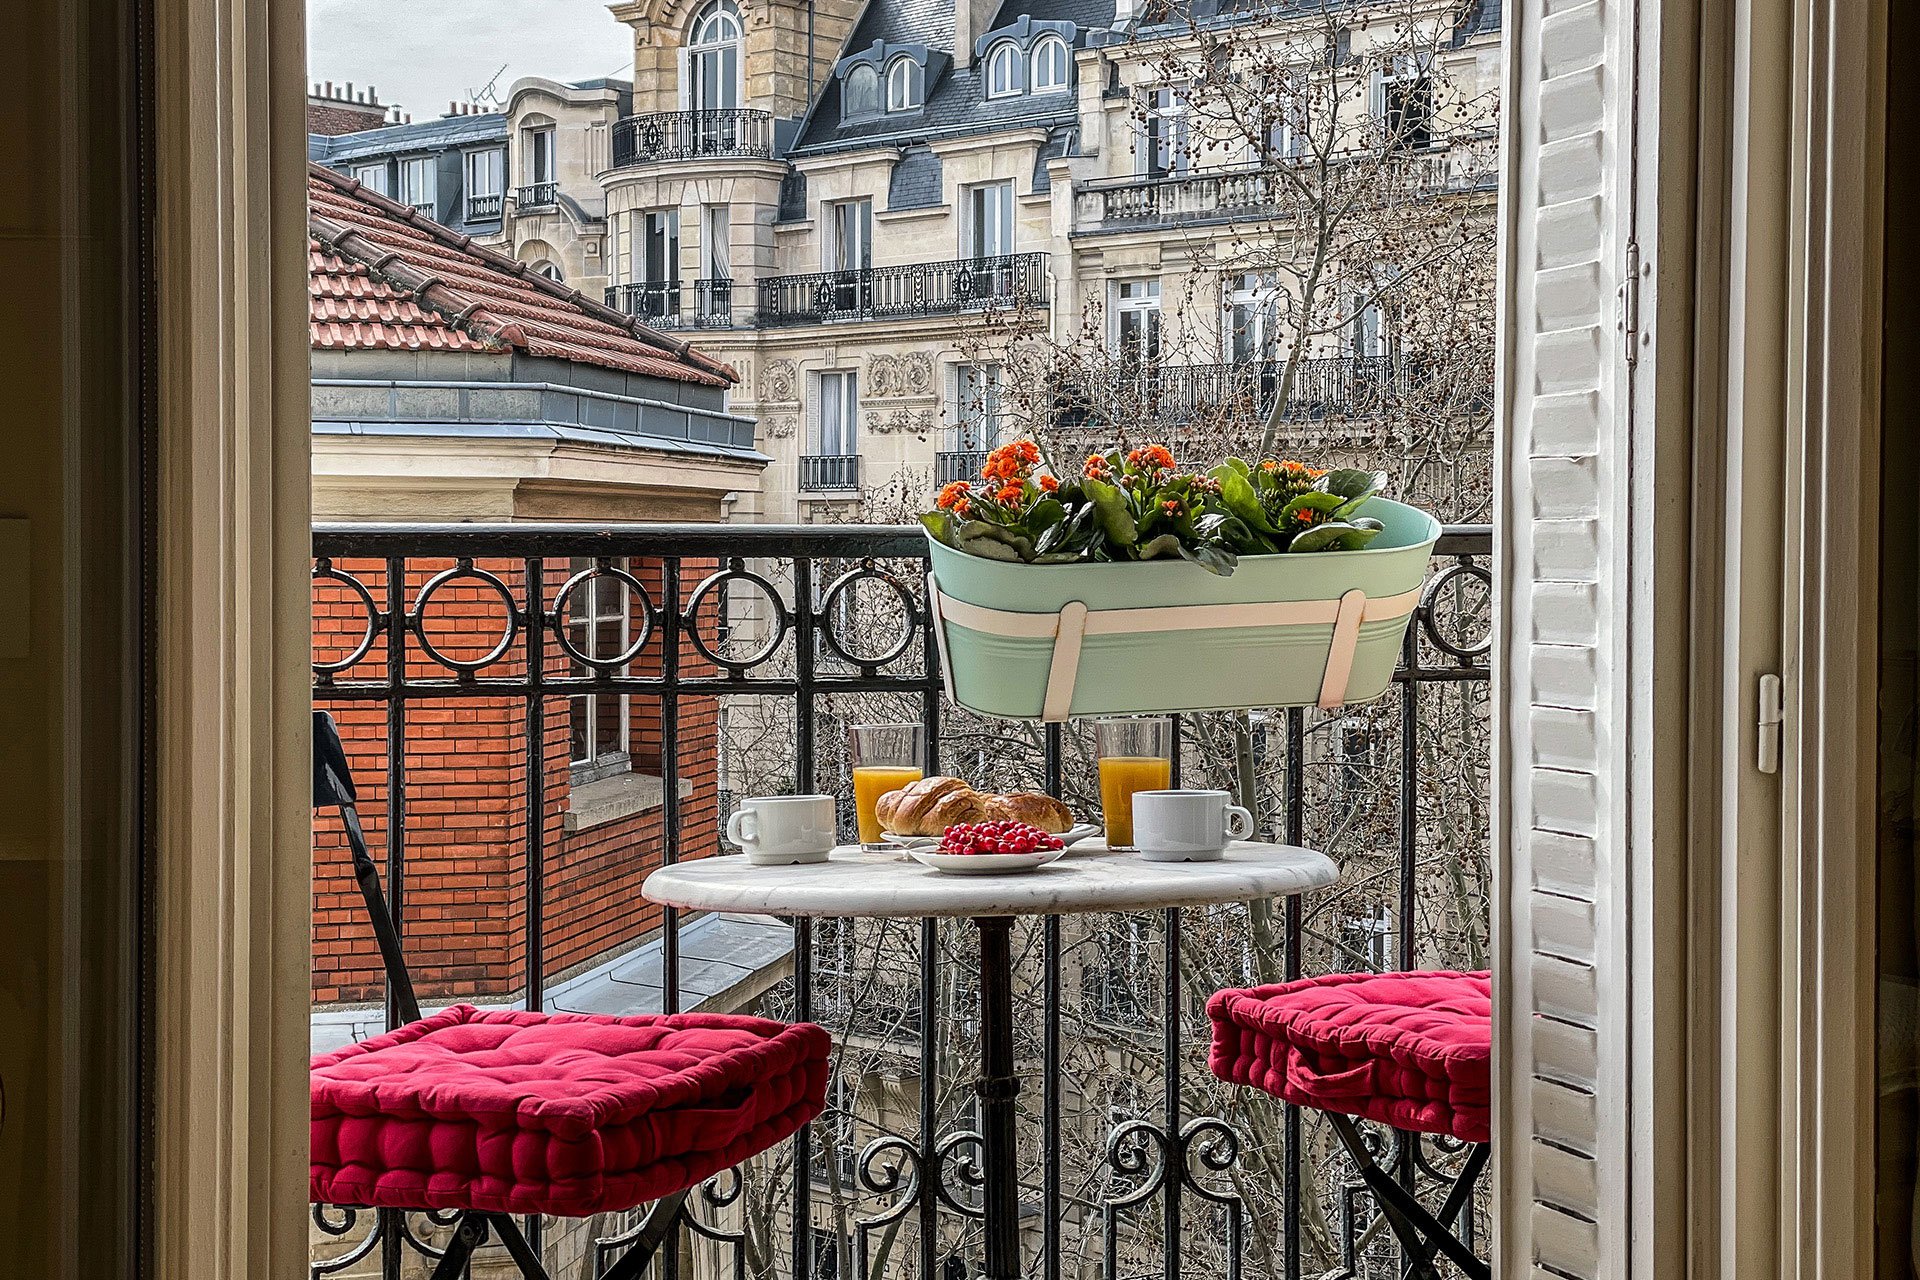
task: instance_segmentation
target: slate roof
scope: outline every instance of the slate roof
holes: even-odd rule
[[[723,388],[737,381],[730,367],[538,273],[328,169],[309,164],[310,340],[317,350],[437,350],[506,353],[514,350],[628,373]]]
[[[903,145],[936,137],[960,136],[1026,126],[1049,127],[1075,121],[1074,94],[1019,95],[987,100],[983,80],[986,62],[973,63],[973,50],[954,51],[953,0],[888,0],[867,5],[842,53],[853,56],[880,41],[902,45],[921,44],[950,55],[946,70],[926,88],[923,109],[842,123],[839,76],[827,77],[791,154],[819,153],[885,143]],[[1084,44],[1090,32],[1112,27],[1116,12],[1114,0],[1005,0],[987,30],[1009,27],[1024,16],[1036,22],[1067,21],[1079,27],[1079,44]]]
[[[500,112],[479,115],[455,116],[429,121],[389,126],[328,138],[309,138],[310,158],[337,164],[374,156],[386,156],[419,151],[437,151],[490,141],[505,141],[507,134],[507,117]]]

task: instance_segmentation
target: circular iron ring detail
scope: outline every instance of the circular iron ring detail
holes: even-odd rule
[[[655,624],[655,608],[647,589],[631,573],[608,564],[597,563],[570,578],[556,595],[548,620],[557,644],[569,657],[583,666],[604,673],[629,664],[643,652],[651,637]],[[610,578],[624,585],[629,590],[628,615],[630,620],[632,601],[637,599],[641,605],[642,621],[638,636],[623,652],[612,658],[590,659],[576,647],[568,636],[570,628],[566,620],[567,607],[578,587],[600,578]]]
[[[711,575],[698,586],[689,600],[685,615],[685,631],[694,647],[704,658],[736,674],[742,673],[769,660],[777,651],[791,629],[791,617],[776,588],[766,578],[736,566]],[[707,597],[725,583],[734,580],[751,582],[763,592],[773,608],[776,625],[774,633],[761,648],[743,659],[733,659],[721,656],[708,646],[697,625],[697,614]]]
[[[497,576],[488,571],[474,568],[471,558],[460,557],[454,566],[435,575],[424,584],[416,597],[408,622],[421,648],[432,660],[455,672],[471,675],[501,659],[509,650],[520,629],[520,616],[509,589]],[[469,661],[448,657],[427,638],[425,624],[425,611],[433,594],[450,583],[464,580],[478,581],[488,586],[500,597],[506,608],[506,626],[498,642],[491,651],[477,659]]]
[[[1489,569],[1475,563],[1463,562],[1447,567],[1427,585],[1418,610],[1422,628],[1432,643],[1450,656],[1467,663],[1491,652],[1493,640],[1491,632],[1478,642],[1464,646],[1458,645],[1442,635],[1434,618],[1434,603],[1441,589],[1460,578],[1471,578],[1485,585],[1491,594],[1493,579]]]
[[[347,670],[361,661],[369,654],[376,640],[384,629],[384,620],[370,591],[360,580],[335,568],[330,558],[321,558],[316,561],[311,574],[311,582],[330,581],[345,584],[358,599],[366,612],[367,618],[364,634],[358,645],[344,658],[336,662],[313,662],[312,667],[316,674],[327,676]]]
[[[906,653],[921,624],[920,613],[912,594],[898,578],[880,569],[869,560],[844,574],[831,585],[822,600],[821,613],[828,625],[822,628],[823,638],[834,653],[855,666],[875,668],[894,662]],[[844,646],[831,623],[834,607],[840,596],[861,580],[875,580],[885,583],[901,602],[906,616],[906,623],[894,647],[874,656],[857,655]]]

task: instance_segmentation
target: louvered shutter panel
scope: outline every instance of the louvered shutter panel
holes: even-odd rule
[[[1503,918],[1498,955],[1502,1246],[1494,1274],[1526,1280],[1626,1280],[1638,1230],[1628,1186],[1643,1101],[1634,1095],[1633,1031],[1651,1016],[1634,1010],[1630,789],[1629,714],[1636,698],[1651,698],[1650,679],[1629,646],[1630,365],[1617,324],[1616,291],[1627,275],[1633,228],[1635,45],[1632,0],[1521,1],[1507,10],[1509,63],[1505,101],[1526,123],[1512,131],[1503,168],[1508,191],[1505,369],[1503,564],[1513,579],[1501,597],[1497,624],[1506,672],[1495,737],[1504,744],[1496,824]]]
[[[806,394],[805,454],[818,456],[821,451],[820,398],[821,394],[820,375],[817,371],[809,371],[806,376]]]

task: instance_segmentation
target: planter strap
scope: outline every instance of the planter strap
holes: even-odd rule
[[[981,633],[1017,639],[1048,639],[1055,642],[1042,716],[1050,722],[1067,719],[1083,638],[1100,635],[1310,625],[1333,628],[1319,706],[1332,707],[1344,705],[1361,623],[1404,618],[1418,606],[1421,588],[1388,597],[1369,598],[1357,587],[1336,600],[1255,602],[1093,610],[1076,600],[1057,613],[1018,612],[991,608],[944,595],[930,574],[927,585],[950,697],[954,689],[950,663],[946,663],[945,625],[949,622]]]

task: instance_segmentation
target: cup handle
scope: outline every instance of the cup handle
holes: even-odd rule
[[[752,810],[743,808],[737,811],[729,820],[727,827],[727,838],[729,842],[744,849],[750,849],[757,845],[759,836],[757,816]],[[750,825],[752,830],[748,831]]]
[[[1225,810],[1226,832],[1230,840],[1250,840],[1254,834],[1255,823],[1251,813],[1243,807],[1228,804]]]

